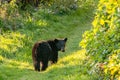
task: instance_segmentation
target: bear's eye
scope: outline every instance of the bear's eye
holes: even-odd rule
[[[65,43],[63,43],[62,46],[65,47]]]

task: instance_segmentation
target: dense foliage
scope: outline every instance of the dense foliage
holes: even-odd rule
[[[1,10],[0,15],[0,30],[3,31],[9,30],[13,30],[13,31],[20,28],[20,29],[26,27],[25,25],[30,23],[28,22],[31,22],[31,25],[35,25],[36,23],[36,21],[34,21],[34,24],[31,20],[34,18],[31,18],[35,16],[35,18],[39,19],[42,17],[42,18],[46,18],[48,17],[49,19],[49,15],[52,14],[64,15],[65,14],[71,14],[69,13],[73,10],[75,10],[79,8],[88,8],[89,6],[93,6],[95,4],[94,1],[95,0],[88,1],[90,0],[83,1],[85,0],[49,0],[49,2],[47,2],[47,0],[46,1],[44,5],[40,4],[39,3],[39,7],[36,8],[30,5],[27,5],[27,4],[23,7],[25,7],[25,10],[23,10],[21,9],[21,5],[16,4],[16,2],[19,0],[11,0],[10,3],[4,3],[0,2],[0,12]],[[39,17],[35,14],[32,13],[34,12],[38,12],[41,17]],[[37,19],[33,19],[35,20]]]
[[[81,41],[80,45],[87,50],[87,54],[90,55],[93,60],[95,60],[95,64],[97,62],[103,63],[102,68],[104,68],[105,75],[104,75],[103,79],[105,80],[112,79],[110,80],[116,79],[120,79],[120,4],[119,0],[100,0],[98,6],[98,8],[96,12],[96,15],[92,24],[94,25],[90,31],[86,31],[83,36],[83,40]]]

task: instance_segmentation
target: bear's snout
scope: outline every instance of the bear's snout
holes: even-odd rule
[[[63,52],[65,52],[65,50],[63,49],[60,50]]]

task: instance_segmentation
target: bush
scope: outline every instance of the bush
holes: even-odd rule
[[[18,6],[14,3],[17,1],[13,0],[8,4],[9,3],[4,3],[1,5],[0,6],[0,12],[1,10],[0,15],[0,28],[6,30],[10,29],[8,30],[14,30],[22,26],[20,22],[21,21],[21,17],[19,13]]]
[[[70,11],[70,9],[76,9],[77,7],[77,0],[54,0],[51,7],[55,13],[59,13],[62,14]]]
[[[69,12],[69,11],[78,9],[79,8],[88,8],[88,6],[92,6],[91,7],[95,5],[95,1],[97,4],[97,0],[53,0],[51,6],[52,9],[54,13],[64,14]]]
[[[80,43],[81,46],[87,50],[87,54],[90,55],[93,60],[95,60],[95,62],[103,62],[101,63],[107,62],[106,66],[108,67],[105,68],[109,68],[108,66],[109,64],[111,59],[115,60],[113,58],[109,59],[109,58],[111,55],[120,56],[120,51],[119,53],[120,45],[120,18],[119,20],[120,16],[120,9],[119,5],[120,3],[118,1],[114,0],[100,0],[96,13],[96,15],[92,24],[93,24],[93,26],[91,30],[90,31],[86,31],[83,36],[83,40]],[[108,73],[112,76],[105,75],[110,79],[111,77],[115,79],[119,77],[114,77],[120,73],[116,72],[115,72],[111,71],[114,73]],[[119,65],[118,69],[120,67],[119,62],[114,61],[113,64],[113,68],[114,67],[117,65],[118,67]],[[104,69],[108,72],[110,70]],[[115,69],[110,69],[113,70]],[[115,66],[114,64],[116,64]]]

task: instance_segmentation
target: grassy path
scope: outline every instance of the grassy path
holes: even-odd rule
[[[67,49],[65,53],[60,53],[61,58],[59,58],[59,60],[57,64],[56,65],[48,66],[50,67],[46,70],[48,71],[43,72],[39,72],[41,73],[37,72],[28,70],[22,71],[24,72],[20,74],[22,74],[21,77],[18,78],[18,76],[16,80],[88,80],[90,79],[88,75],[86,75],[86,70],[88,70],[84,67],[83,63],[86,57],[84,53],[85,52],[84,50],[80,50],[79,45],[79,43],[81,39],[81,33],[82,33],[87,29],[89,29],[90,24],[86,24],[85,26],[84,24],[84,28],[82,27],[76,27],[72,33],[74,35],[70,35],[68,38],[69,40],[67,44]]]
[[[87,24],[82,24],[78,22],[76,27],[73,28],[72,32],[66,33],[71,35],[67,35],[68,39],[66,51],[65,53],[61,53],[60,51],[59,56],[60,57],[58,63],[56,65],[48,66],[50,67],[46,70],[48,71],[37,73],[39,72],[31,71],[28,70],[24,72],[25,71],[23,71],[25,75],[23,75],[16,80],[90,80],[90,76],[88,76],[86,72],[87,72],[87,68],[85,68],[84,63],[83,63],[86,57],[84,53],[85,52],[84,50],[80,50],[79,43],[82,37],[83,32],[88,29],[90,28],[91,24],[90,22],[86,23]]]
[[[91,25],[91,18],[88,17],[87,13],[84,12],[80,12],[82,13],[76,15],[76,13],[72,15],[67,16],[59,16],[52,17],[57,19],[57,22],[52,21],[54,20],[49,20],[47,21],[49,25],[51,25],[54,27],[51,27],[45,32],[39,34],[34,32],[33,33],[35,35],[34,38],[35,40],[39,40],[40,39],[35,37],[38,36],[42,38],[43,39],[53,38],[60,37],[68,37],[67,47],[66,48],[66,52],[64,53],[60,52],[59,55],[59,60],[57,64],[51,66],[51,64],[45,72],[37,72],[33,71],[33,68],[32,63],[19,61],[13,60],[11,58],[11,60],[4,58],[3,57],[4,65],[3,63],[0,67],[0,80],[93,80],[93,78],[88,75],[87,72],[88,70],[86,66],[85,68],[84,61],[86,59],[85,52],[84,50],[80,50],[79,43],[81,41],[83,32],[89,29],[90,29]],[[28,35],[30,34],[24,32],[29,32],[27,31],[25,31],[23,32]],[[29,49],[29,47],[27,51],[31,50]],[[31,31],[29,31],[31,33],[33,32]],[[83,14],[83,13],[84,13],[84,17]],[[84,10],[80,10],[82,11]],[[25,49],[24,51],[26,51]]]

